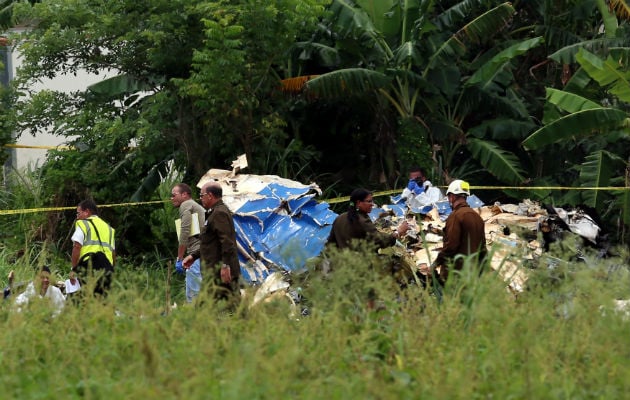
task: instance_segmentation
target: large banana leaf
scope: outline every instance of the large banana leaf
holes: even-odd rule
[[[596,80],[602,87],[607,87],[609,91],[621,100],[630,104],[630,72],[627,65],[620,65],[618,61],[609,56],[605,61],[594,54],[582,48],[576,55],[576,59],[592,78]]]
[[[609,54],[612,58],[618,62],[620,66],[625,66],[626,70],[630,64],[630,47],[611,47]]]
[[[154,89],[154,86],[144,81],[142,81],[128,74],[121,74],[87,86],[88,90],[93,94],[106,96],[112,98],[131,94],[143,91],[148,91]],[[160,80],[156,80],[155,84],[158,84]]]
[[[613,11],[608,4],[609,0],[596,0],[596,4],[599,11],[602,16],[605,33],[606,37],[610,38],[614,38],[616,35],[618,27],[618,22],[616,17]]]
[[[475,139],[468,140],[468,148],[474,158],[478,160],[487,170],[491,174],[501,181],[512,184],[520,184],[525,180],[524,176],[524,172],[519,163],[518,159],[514,154],[502,149],[495,143],[487,140]]]
[[[353,2],[346,0],[334,0],[331,4],[329,8],[332,14],[332,19],[335,23],[335,32],[342,37],[350,36],[358,30],[369,33],[372,35],[376,35],[377,31],[373,24],[372,20],[366,11],[360,8],[354,6]]]
[[[355,3],[349,0],[333,0],[329,9],[331,12],[331,20],[334,24],[334,31],[339,37],[338,43],[342,43],[344,39],[361,40],[363,48],[368,48],[380,55],[381,58],[388,59],[393,55],[384,37],[374,25],[373,21],[369,14],[364,10],[355,6]]]
[[[541,44],[543,40],[542,37],[538,37],[530,39],[524,40],[513,45],[500,52],[475,71],[475,72],[466,83],[467,86],[471,85],[480,84],[484,86],[493,80],[493,79],[500,70],[514,58]]]
[[[463,0],[441,13],[436,19],[436,24],[441,28],[446,28],[451,27],[455,25],[461,21],[465,19],[474,12],[476,7],[479,7],[480,3],[484,3],[484,0]]]
[[[411,87],[417,90],[419,90],[427,86],[427,80],[417,73],[412,70],[408,69],[396,69],[392,68],[386,70],[386,75],[392,78],[396,78],[397,80],[405,82]]]
[[[468,134],[480,139],[487,138],[494,140],[508,141],[521,140],[529,134],[536,126],[532,121],[519,121],[507,118],[498,118],[491,120],[486,120],[479,125],[468,130]]]
[[[494,34],[504,28],[512,17],[515,11],[511,4],[506,2],[488,11],[472,20],[459,30],[440,46],[436,52],[431,57],[423,74],[426,75],[430,69],[435,67],[439,63],[449,64],[454,56],[458,54],[462,54],[466,49],[466,42],[478,43]]]
[[[462,98],[462,104],[473,102],[473,104],[469,104],[463,109],[473,110],[479,108],[479,104],[483,104],[485,110],[494,110],[496,115],[505,115],[519,119],[528,119],[530,116],[526,105],[522,97],[514,89],[509,88],[503,93],[493,92],[476,87],[469,87],[465,92],[465,94]]]
[[[617,156],[604,150],[600,150],[593,153],[586,157],[586,161],[581,165],[580,172],[580,181],[583,186],[590,187],[605,187],[610,185],[610,181],[616,169],[614,165],[622,160]],[[597,190],[588,190],[583,193],[582,197],[586,205],[599,209],[601,209],[605,192]]]
[[[400,13],[398,9],[398,0],[355,0],[356,4],[369,15],[374,27],[385,36],[392,36],[398,34],[400,27]],[[417,0],[413,1],[417,4]]]
[[[139,202],[147,200],[152,193],[159,187],[163,177],[167,176],[169,168],[168,165],[168,160],[164,160],[153,166],[130,199],[131,202]]]
[[[331,67],[338,65],[339,61],[339,57],[338,50],[335,48],[321,43],[309,42],[299,42],[295,44],[295,48],[299,49],[300,53],[298,57],[301,60],[305,60],[316,59],[322,66]]]
[[[530,149],[536,149],[550,144],[559,142],[577,137],[587,136],[611,128],[620,126],[628,119],[628,115],[623,111],[610,108],[595,108],[570,114],[559,119],[537,130],[522,142],[523,147]]]
[[[331,72],[320,76],[307,82],[306,85],[307,89],[316,95],[324,97],[338,97],[345,96],[383,88],[391,83],[391,78],[383,73],[375,71],[359,68],[351,68],[349,69],[343,69]]]
[[[408,41],[411,37],[411,31],[415,20],[419,18],[420,0],[407,0],[403,1],[395,0],[356,0],[356,3],[369,14],[376,29],[380,32],[387,38],[399,37],[399,43]]]
[[[567,83],[564,88],[565,91],[578,94],[583,93],[587,94],[588,85],[593,81],[588,74],[583,68],[579,68],[571,77]]]
[[[405,65],[409,64],[413,65],[417,65],[421,64],[423,60],[422,55],[417,46],[412,41],[408,41],[403,43],[398,48],[394,50],[393,59],[393,65]]]
[[[546,98],[548,102],[569,113],[573,113],[585,110],[600,108],[600,105],[590,100],[575,94],[551,88],[546,88]]]
[[[604,51],[610,47],[619,45],[623,42],[617,38],[612,39],[610,38],[599,38],[595,39],[581,41],[562,47],[547,57],[561,64],[571,64],[576,62],[576,55],[581,48],[584,48],[590,51],[598,53]]]

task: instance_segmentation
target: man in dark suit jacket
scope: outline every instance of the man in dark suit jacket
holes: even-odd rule
[[[240,268],[233,217],[231,212],[222,200],[222,188],[217,182],[209,182],[202,187],[200,197],[203,206],[207,209],[205,223],[200,235],[200,248],[192,253],[184,259],[184,265],[188,266],[196,259],[201,258],[202,270],[202,275],[212,282],[209,287],[215,298],[231,301],[239,294],[238,279],[240,275]]]

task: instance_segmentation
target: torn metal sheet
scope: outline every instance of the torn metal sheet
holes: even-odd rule
[[[238,174],[226,170],[210,169],[196,185],[200,188],[207,182],[217,182],[223,188],[223,201],[233,213],[238,244],[242,275],[248,283],[262,283],[270,274],[279,269],[290,271],[297,271],[305,268],[306,260],[320,254],[327,240],[332,224],[337,214],[330,210],[327,203],[319,203],[314,198],[322,192],[316,184],[307,185],[272,175],[260,175]]]
[[[206,182],[215,181],[223,187],[223,201],[233,211],[242,273],[248,283],[261,284],[272,274],[280,270],[289,271],[299,271],[305,268],[307,260],[320,254],[324,247],[337,214],[331,210],[326,202],[320,202],[316,199],[322,192],[315,183],[305,184],[273,175],[254,175],[237,173],[246,167],[246,160],[236,160],[233,164],[234,171],[210,169],[197,184],[200,189]],[[541,255],[544,246],[532,239],[540,232],[541,220],[547,217],[547,210],[527,199],[516,205],[493,204],[487,207],[475,194],[467,198],[468,204],[479,213],[484,221],[491,265],[515,292],[523,290],[527,277],[523,262]],[[390,204],[375,205],[370,216],[380,229],[390,232],[403,218],[413,219],[413,228],[408,236],[401,238],[404,248],[415,261],[416,266],[431,264],[442,246],[442,233],[444,222],[452,211],[446,197],[437,198],[434,190],[431,203],[420,208],[416,206],[410,207],[409,202],[399,196],[392,197]],[[600,229],[587,214],[580,212],[568,212],[557,208],[557,213],[571,230],[591,241],[595,241]],[[416,223],[414,215],[422,216]]]

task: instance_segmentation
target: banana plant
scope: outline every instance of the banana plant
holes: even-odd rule
[[[591,189],[575,193],[561,200],[576,204],[586,204],[604,214],[618,212],[626,225],[630,224],[630,198],[626,172],[630,166],[630,116],[627,111],[630,103],[630,48],[611,49],[605,60],[582,47],[576,54],[576,59],[593,84],[605,91],[605,98],[599,102],[571,92],[547,88],[547,103],[555,109],[554,118],[547,118],[547,123],[527,137],[521,144],[530,151],[540,151],[552,146],[566,154],[570,145],[584,153],[583,159],[568,167],[578,172],[577,184]],[[592,189],[609,186],[626,188],[615,191]]]
[[[453,56],[460,54],[466,50],[466,43],[479,42],[482,37],[495,33],[507,23],[515,11],[508,2],[503,3],[470,21],[444,40],[437,43],[438,35],[429,36],[436,31],[436,26],[430,19],[435,7],[434,1],[424,0],[412,0],[401,2],[390,0],[379,1],[371,0],[356,1],[356,5],[349,0],[334,0],[330,9],[334,23],[333,28],[340,38],[341,44],[351,41],[371,49],[368,66],[340,69],[317,77],[307,82],[306,87],[317,95],[327,97],[338,97],[353,93],[375,90],[392,104],[402,118],[415,117],[415,108],[425,82],[431,71],[441,68],[446,64],[452,64]],[[436,47],[428,56],[422,46],[423,40],[431,40]],[[479,2],[465,1],[457,5],[461,7]],[[442,16],[441,21],[451,21],[455,19]],[[445,14],[449,15],[454,12],[448,9]],[[379,25],[384,31],[376,29]]]
[[[524,171],[515,152],[502,146],[499,126],[513,125],[516,132],[523,132],[522,126],[526,123],[530,131],[534,126],[519,94],[510,86],[513,80],[510,70],[514,59],[542,43],[542,38],[509,41],[507,46],[494,50],[494,55],[481,62],[477,61],[471,72],[461,61],[470,49],[476,48],[505,27],[516,12],[510,3],[496,3],[479,14],[480,9],[488,5],[488,1],[468,0],[462,1],[442,12],[437,11],[435,1],[424,0],[394,1],[364,1],[334,0],[331,6],[331,31],[335,32],[338,56],[346,49],[363,49],[357,66],[346,66],[308,80],[305,84],[308,91],[320,97],[342,97],[360,93],[376,93],[395,109],[400,119],[413,119],[419,123],[431,143],[441,149],[440,154],[435,157],[436,169],[453,170],[456,156],[463,148],[488,172],[502,182],[516,183],[524,181]],[[496,118],[496,124],[473,120],[472,116],[479,108],[480,103],[502,112]],[[499,142],[490,140],[488,135],[494,135]]]

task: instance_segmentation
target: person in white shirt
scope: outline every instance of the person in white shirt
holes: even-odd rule
[[[63,309],[65,305],[65,298],[60,289],[53,285],[50,285],[51,272],[48,266],[44,266],[33,281],[29,283],[25,291],[16,297],[15,304],[17,311],[19,312],[31,302],[38,298],[48,300],[53,309],[53,316],[58,315]]]
[[[65,282],[65,287],[66,299],[74,299],[78,294],[78,292],[81,288],[81,284],[74,271],[70,271],[69,277]]]

